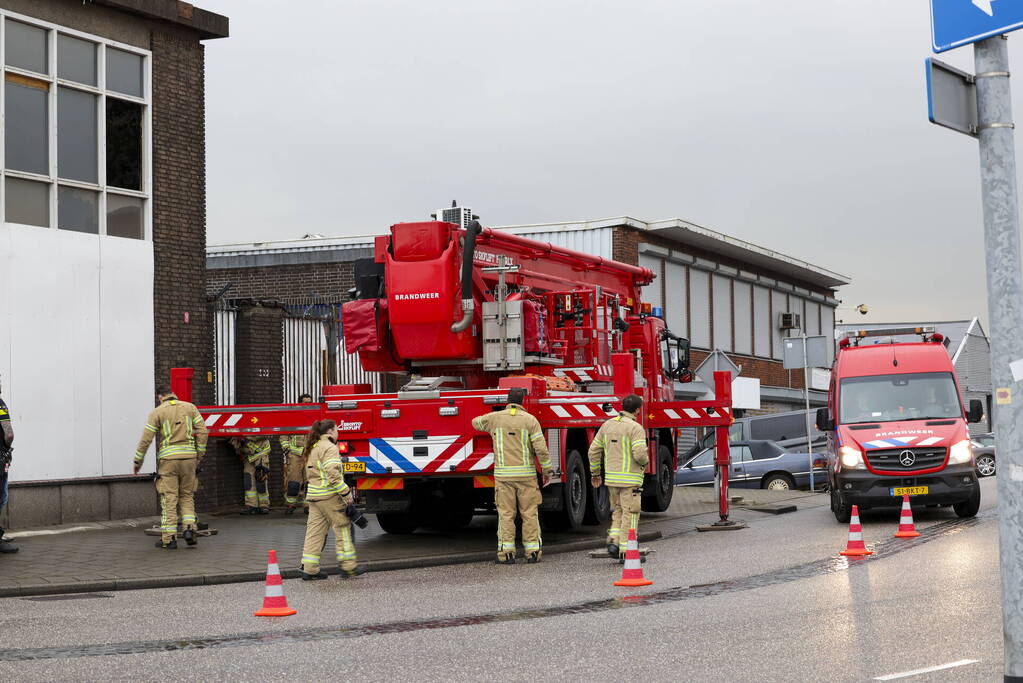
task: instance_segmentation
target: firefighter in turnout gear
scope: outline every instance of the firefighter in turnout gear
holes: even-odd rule
[[[245,439],[233,438],[229,440],[242,460],[243,470],[244,505],[242,515],[269,514],[270,510],[268,483],[270,471],[270,458],[271,446],[269,437],[250,437]]]
[[[507,407],[503,410],[485,414],[472,419],[474,429],[490,433],[493,442],[495,489],[495,503],[499,518],[497,564],[515,564],[516,512],[521,515],[524,552],[528,563],[539,563],[542,553],[542,542],[537,510],[542,498],[533,457],[538,457],[544,486],[550,483],[552,467],[548,449],[538,420],[521,407],[527,392],[524,388],[509,389]]]
[[[284,500],[287,506],[285,514],[290,515],[294,513],[296,506],[304,501],[304,490],[306,481],[304,452],[307,438],[306,433],[281,437],[280,444],[284,458],[285,482]],[[299,403],[312,403],[312,397],[308,394],[302,394],[299,398]]]
[[[180,400],[167,387],[159,387],[157,391],[158,407],[150,413],[135,454],[133,472],[138,474],[150,445],[155,436],[157,440],[157,470],[156,487],[161,503],[161,541],[157,542],[157,548],[177,549],[178,511],[180,507],[180,521],[184,529],[184,537],[188,545],[197,545],[194,499],[197,482],[196,470],[205,453],[208,435],[204,420],[194,405]]]
[[[354,502],[353,492],[343,479],[343,467],[337,443],[337,430],[335,421],[324,419],[314,423],[307,436],[307,442],[303,453],[306,463],[307,491],[306,498],[309,504],[309,512],[302,558],[303,580],[325,579],[326,575],[320,572],[321,552],[325,546],[328,530],[334,530],[336,558],[344,578],[351,578],[362,574],[365,570],[357,564],[355,548],[352,533],[352,523],[345,510]]]
[[[604,473],[603,482],[607,484],[612,508],[612,519],[607,538],[607,553],[613,557],[619,557],[626,546],[629,528],[638,529],[644,475],[649,459],[645,430],[634,418],[642,408],[642,397],[632,394],[622,399],[623,410],[615,417],[608,420],[600,427],[591,444],[588,453],[593,489],[602,485],[601,472],[602,461]]]

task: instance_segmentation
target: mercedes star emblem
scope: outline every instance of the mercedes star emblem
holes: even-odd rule
[[[913,452],[909,450],[903,450],[900,455],[900,462],[904,467],[908,467],[912,466],[915,462],[915,456]]]

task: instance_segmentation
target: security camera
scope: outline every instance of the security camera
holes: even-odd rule
[[[868,313],[868,306],[864,304],[861,304],[856,307],[856,309],[860,314],[865,315]]]

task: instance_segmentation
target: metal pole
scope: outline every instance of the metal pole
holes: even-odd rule
[[[810,491],[814,490],[813,454],[812,445],[810,416],[808,370],[807,337],[804,329],[802,336],[803,346],[804,393],[805,407],[805,426],[807,438],[807,449],[809,456],[809,483]]]
[[[1018,207],[1007,49],[1005,37],[994,37],[975,43],[975,56],[980,162],[986,257],[992,370],[992,379],[997,399],[994,409],[994,428],[997,435],[1001,476],[997,477],[1002,577],[1005,681],[1023,680],[1023,569],[1019,560],[1023,555],[1023,526],[1019,522],[1023,501],[1023,463],[1023,395],[1012,396],[1015,385],[1008,363],[1023,358],[1023,289],[1021,285]]]

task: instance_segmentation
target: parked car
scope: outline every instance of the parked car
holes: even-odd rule
[[[809,488],[809,454],[786,451],[779,443],[768,440],[751,440],[731,443],[731,466],[729,476],[729,486],[739,488],[760,488],[776,490],[785,490],[799,488]],[[714,466],[715,449],[708,447],[678,467],[676,471],[676,485],[689,486],[712,485],[715,477]],[[814,470],[815,486],[822,486],[827,476],[824,467],[824,456],[814,454]]]
[[[993,433],[987,433],[972,438],[973,449],[976,465],[977,474],[982,477],[993,476],[996,472],[995,438]]]
[[[785,448],[805,452],[807,437],[806,431],[808,410],[799,410],[780,413],[775,413],[737,418],[729,429],[729,443],[766,440],[778,442]],[[688,450],[682,459],[688,459],[715,445],[716,430],[711,430]],[[827,436],[818,430],[815,423],[815,411],[809,411],[810,435],[815,451],[819,448],[823,451]]]

